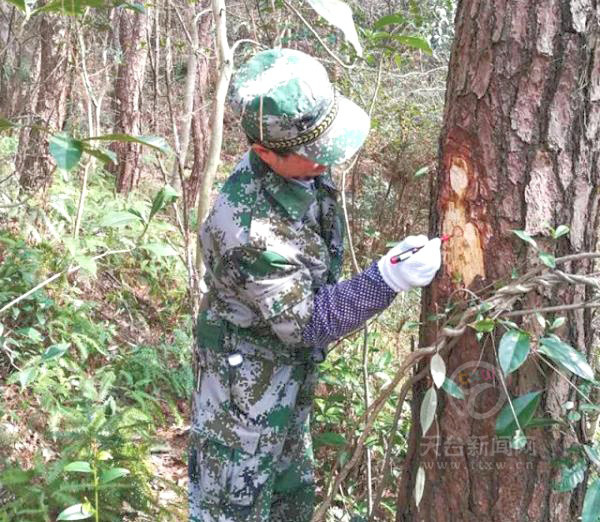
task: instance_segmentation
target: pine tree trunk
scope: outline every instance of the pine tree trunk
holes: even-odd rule
[[[119,19],[119,43],[122,55],[121,62],[118,68],[115,86],[115,132],[136,135],[142,134],[141,126],[142,118],[141,101],[147,55],[147,49],[142,43],[146,37],[146,25],[151,16],[148,7],[144,13],[122,8]],[[117,164],[113,169],[116,175],[116,187],[118,192],[127,193],[139,184],[141,144],[126,142],[117,142],[112,147],[118,158]]]
[[[534,236],[541,250],[558,255],[597,250],[599,216],[598,127],[600,120],[600,47],[598,43],[598,13],[595,1],[465,0],[459,2],[456,18],[456,37],[451,56],[438,173],[432,184],[431,235],[455,234],[444,249],[443,267],[433,285],[424,293],[422,346],[429,346],[436,337],[436,324],[426,318],[443,311],[448,300],[467,293],[451,294],[464,285],[476,293],[485,285],[521,272],[539,261],[536,253],[510,231],[523,230]],[[559,477],[550,460],[562,456],[574,441],[587,441],[586,424],[576,423],[573,430],[537,429],[527,433],[530,442],[525,450],[514,451],[494,436],[497,413],[507,400],[503,388],[492,372],[496,365],[492,338],[478,340],[470,330],[445,357],[448,376],[461,383],[467,396],[464,402],[438,392],[437,420],[423,437],[418,419],[424,391],[432,383],[418,382],[413,389],[413,421],[404,471],[399,483],[397,521],[455,522],[564,522],[576,520],[581,510],[583,486],[570,493],[555,493],[550,484]],[[507,384],[511,398],[536,390],[545,390],[536,416],[562,417],[561,404],[572,399],[577,405],[579,397],[567,383],[532,355]],[[568,319],[558,335],[590,358],[593,342],[591,309],[560,313]],[[585,301],[592,296],[583,286],[564,285],[542,293],[531,293],[520,305],[523,309]],[[426,471],[425,493],[417,510],[413,494],[418,466]],[[593,272],[593,262],[578,260],[561,268],[584,274]],[[570,234],[558,240],[549,239],[549,227],[570,226]],[[539,335],[541,328],[532,314],[523,319],[520,326]],[[482,375],[494,378],[480,385]]]
[[[43,16],[40,21],[39,32],[40,43],[39,48],[39,76],[33,98],[33,116],[32,123],[48,128],[54,132],[62,130],[67,117],[67,101],[71,93],[73,77],[70,73],[68,59],[70,37],[63,21]],[[20,135],[17,170],[20,174],[20,184],[26,191],[36,191],[49,185],[54,167],[54,163],[48,151],[47,133],[31,127],[24,127]]]

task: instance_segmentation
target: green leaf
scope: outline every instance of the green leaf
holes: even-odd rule
[[[517,449],[518,450],[524,448],[527,444],[527,438],[525,435],[521,430],[517,429],[511,441],[510,445],[513,449]]]
[[[446,366],[444,361],[442,357],[437,353],[432,356],[430,364],[430,369],[433,381],[438,388],[442,386],[445,380],[446,374]]]
[[[139,216],[129,212],[125,211],[117,211],[104,215],[100,222],[100,227],[117,227],[126,225],[135,222],[139,222],[140,220]]]
[[[588,488],[583,505],[581,522],[598,522],[600,519],[600,479],[596,479]]]
[[[68,171],[78,165],[83,151],[83,144],[80,140],[76,140],[66,133],[60,133],[51,137],[49,141],[49,151],[60,169]]]
[[[597,448],[599,447],[589,446],[585,444],[583,446],[584,450],[590,461],[592,463],[600,470],[600,450]]]
[[[536,417],[528,421],[527,428],[532,428],[547,427],[559,424],[563,424],[564,423],[556,419],[544,418],[540,418]]]
[[[446,377],[442,387],[448,394],[458,399],[462,400],[466,399],[463,390],[450,378]]]
[[[571,411],[567,416],[568,420],[574,422],[581,420],[581,415],[580,413],[576,411]]]
[[[583,412],[596,411],[600,411],[600,405],[595,404],[581,403],[578,409]]]
[[[60,357],[66,353],[70,347],[70,343],[61,343],[52,345],[46,350],[42,356],[42,361],[47,361],[51,359]]]
[[[525,231],[519,230],[513,230],[511,231],[515,234],[521,239],[532,245],[533,247],[537,249],[537,244],[533,238],[527,233]]]
[[[101,148],[99,149],[90,147],[88,143],[84,143],[84,151],[89,154],[95,157],[105,164],[110,163],[117,163],[117,155],[113,151],[106,149]]]
[[[98,452],[97,456],[97,460],[104,461],[109,460],[113,458],[110,452],[105,450],[101,450],[103,451]]]
[[[337,433],[333,432],[326,432],[318,434],[314,438],[314,442],[316,446],[324,446],[345,447],[347,444],[345,437]]]
[[[97,263],[92,257],[88,256],[80,255],[76,255],[78,256],[74,256],[74,261],[86,272],[92,276],[95,277],[97,273]]]
[[[161,188],[154,198],[151,209],[150,213],[149,220],[158,212],[176,200],[180,196],[170,185],[166,185],[162,188]]]
[[[566,320],[566,318],[561,316],[562,317],[555,318],[553,322],[549,328],[551,329],[549,330],[555,330],[559,328],[565,324]]]
[[[141,13],[139,14],[144,14],[146,13],[146,9],[144,5],[140,3],[122,3],[115,7],[120,7],[132,10]]]
[[[556,257],[548,253],[542,252],[540,252],[539,255],[540,260],[547,266],[551,268],[555,268],[556,266]]]
[[[426,478],[425,471],[423,467],[419,466],[416,477],[415,484],[415,488],[414,492],[416,505],[418,508],[423,495]]]
[[[314,10],[329,23],[342,31],[346,39],[355,49],[358,56],[362,56],[363,52],[352,16],[352,10],[346,3],[340,0],[307,0]]]
[[[66,465],[63,469],[63,471],[71,472],[92,473],[93,471],[89,463],[85,461],[75,461]]]
[[[128,475],[131,472],[127,469],[123,468],[112,468],[100,474],[100,483],[105,484]]]
[[[561,225],[556,228],[556,229],[552,231],[552,238],[557,239],[569,233],[570,231],[569,227],[565,225]]]
[[[545,319],[543,315],[539,313],[535,313],[534,316],[540,325],[542,329],[545,329],[547,325],[546,319]]]
[[[168,257],[177,256],[178,254],[177,252],[171,245],[163,243],[150,243],[142,246],[142,248],[149,251],[153,254],[158,257]]]
[[[406,18],[400,13],[396,13],[394,14],[387,15],[378,19],[373,25],[373,30],[378,30],[383,29],[386,25],[397,24],[406,24]]]
[[[8,2],[9,3],[14,5],[22,11],[25,12],[27,12],[27,8],[24,0],[7,0]],[[1,131],[1,126],[0,129]]]
[[[89,518],[94,515],[94,510],[88,502],[83,504],[79,504],[73,505],[61,512],[58,516],[56,520],[59,521],[63,520],[67,521],[76,520],[81,520]]]
[[[541,398],[541,391],[535,391],[516,398],[511,402],[517,417],[521,428],[524,429],[532,418]],[[495,426],[497,437],[512,437],[518,428],[517,424],[512,411],[510,404],[507,402],[499,414]]]
[[[540,345],[537,352],[544,354],[560,364],[564,367],[582,378],[590,381],[594,379],[594,372],[590,365],[582,354],[566,343],[553,337],[545,337],[540,339]]]
[[[499,344],[499,353],[498,353],[500,365],[505,375],[512,373],[522,365],[530,352],[530,335],[516,330],[508,330],[502,337]]]
[[[427,40],[421,36],[399,35],[393,35],[394,40],[407,46],[416,49],[421,50],[428,54],[432,55],[432,50]]]
[[[437,406],[437,394],[434,387],[430,387],[425,394],[424,398],[421,404],[420,415],[420,420],[423,437],[427,433],[434,419]]]
[[[36,329],[32,327],[22,329],[18,330],[18,333],[25,336],[29,339],[35,343],[39,343],[42,342],[42,336],[40,332]]]
[[[493,319],[487,318],[475,322],[472,326],[477,332],[486,332],[488,333],[493,331],[495,327],[495,322]]]
[[[562,468],[560,481],[553,483],[553,490],[560,492],[565,492],[573,490],[577,485],[583,481],[587,465],[584,460],[580,460],[572,466]]]
[[[19,382],[22,390],[26,388],[37,376],[39,370],[37,366],[32,366],[20,371],[18,375]]]
[[[16,486],[29,483],[33,475],[33,470],[26,471],[19,468],[9,468],[0,473],[0,483],[4,486]]]
[[[403,56],[399,54],[395,54],[394,57],[394,62],[395,62],[398,69],[402,69],[404,65],[404,60]]]
[[[424,176],[429,173],[429,168],[428,166],[424,166],[417,170],[414,175],[414,178],[417,179]]]
[[[12,128],[16,128],[17,126],[16,124],[4,118],[0,118],[0,132],[4,130]],[[17,6],[17,2],[12,2],[16,4]]]
[[[89,141],[96,140],[107,141],[130,142],[139,143],[155,149],[167,155],[171,150],[168,144],[164,138],[157,136],[143,136],[145,135],[136,136],[119,133],[114,133],[105,135],[85,138],[83,141]]]
[[[83,15],[87,7],[99,8],[108,7],[108,3],[103,0],[52,0],[40,8],[36,9],[32,12],[32,15],[45,12],[56,12],[71,16]]]
[[[134,208],[131,207],[127,209],[127,212],[129,212],[133,214],[138,217],[139,217],[140,221],[145,221],[145,219],[141,212],[137,210]]]

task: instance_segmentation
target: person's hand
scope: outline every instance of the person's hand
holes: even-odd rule
[[[441,241],[438,237],[430,240],[424,235],[418,236],[409,236],[390,250],[378,262],[378,267],[383,280],[396,292],[405,291],[415,287],[421,287],[429,284],[441,266]],[[422,248],[402,261],[393,264],[393,258],[406,251],[418,247]]]

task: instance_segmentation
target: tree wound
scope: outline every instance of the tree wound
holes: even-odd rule
[[[470,285],[477,276],[485,277],[483,253],[479,231],[476,225],[471,221],[467,209],[468,203],[467,198],[469,182],[474,178],[475,174],[470,164],[463,157],[455,156],[450,159],[449,180],[450,189],[446,208],[443,215],[442,233],[452,237],[444,251],[444,261],[446,268],[446,272],[458,275],[465,286]]]

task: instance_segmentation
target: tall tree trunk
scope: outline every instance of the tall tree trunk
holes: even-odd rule
[[[205,14],[200,19],[198,23],[199,44],[200,48],[206,50],[206,55],[199,58],[196,71],[196,89],[194,95],[194,108],[192,116],[193,159],[191,175],[184,181],[187,208],[195,208],[208,151],[210,139],[209,132],[209,95],[211,79],[211,64],[208,58],[209,50],[213,48],[213,35],[211,29],[213,17],[209,14]],[[199,10],[201,11],[210,6],[210,1],[204,0]]]
[[[533,250],[511,233],[512,229],[527,230],[543,250],[557,255],[596,250],[599,224],[598,201],[598,128],[600,120],[600,52],[596,1],[461,0],[456,14],[456,35],[450,62],[445,112],[437,179],[432,181],[431,235],[455,234],[445,249],[442,270],[433,285],[424,293],[423,321],[433,313],[443,312],[455,289],[465,285],[475,292],[493,281],[510,279],[513,269],[521,273],[539,260]],[[405,469],[399,484],[397,521],[456,522],[495,521],[564,522],[576,520],[581,508],[583,486],[570,493],[555,493],[550,485],[559,470],[551,465],[551,459],[562,456],[573,442],[587,440],[581,422],[571,431],[546,428],[528,431],[529,445],[526,450],[512,450],[495,437],[496,412],[507,402],[499,381],[482,386],[473,379],[482,369],[497,368],[492,339],[478,341],[474,331],[469,331],[445,357],[448,376],[462,383],[468,400],[460,401],[442,392],[438,393],[437,419],[424,437],[418,422],[413,423]],[[535,390],[544,390],[537,416],[561,417],[561,403],[580,399],[566,381],[551,371],[542,374],[533,354],[507,384],[511,398]],[[588,357],[592,347],[591,311],[581,309],[565,313],[568,323],[558,334]],[[591,297],[583,286],[570,285],[530,294],[522,308],[580,302]],[[424,495],[417,510],[413,495],[418,466],[427,472]],[[413,387],[413,418],[417,420],[427,383],[420,381]],[[568,225],[571,233],[557,241],[549,239],[549,226]],[[422,334],[421,346],[430,345],[437,335],[435,325],[429,321]],[[579,260],[565,267],[571,271],[591,273],[594,263]],[[520,324],[529,331],[540,333],[532,314]]]
[[[147,54],[147,49],[142,44],[146,35],[146,25],[150,16],[148,7],[144,13],[122,8],[119,18],[119,43],[122,55],[121,62],[118,68],[115,89],[115,132],[136,135],[141,134],[141,123],[142,119],[141,102]],[[111,146],[117,155],[118,160],[113,170],[116,175],[116,187],[118,192],[127,193],[139,184],[141,147],[138,143],[118,142]]]
[[[62,21],[45,16],[40,19],[39,32],[40,43],[39,50],[39,76],[33,100],[33,123],[58,131],[62,129],[66,120],[67,110],[67,101],[70,95],[73,79],[69,66],[68,59],[70,37]],[[35,191],[46,186],[50,183],[54,165],[48,151],[47,134],[34,128],[24,127],[20,135],[17,171],[20,173],[20,184],[25,190]]]

